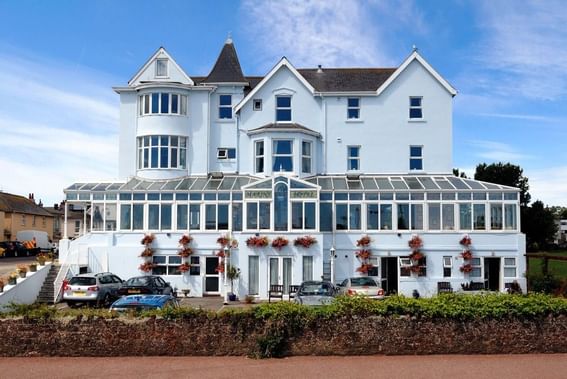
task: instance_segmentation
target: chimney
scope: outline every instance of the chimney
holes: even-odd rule
[[[58,210],[59,206],[56,202],[53,206],[54,210]]]
[[[317,73],[322,73],[323,72],[322,67],[322,65],[318,65]]]

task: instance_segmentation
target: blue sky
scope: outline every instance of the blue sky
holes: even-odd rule
[[[60,1],[2,0],[0,6],[0,190],[25,195],[32,192],[47,205],[63,199],[62,189],[76,181],[117,178],[118,97],[110,86],[124,85],[159,46],[164,46],[190,76],[207,75],[230,31],[246,75],[263,75],[284,55],[297,67],[315,67],[319,64],[328,67],[396,67],[409,55],[414,44],[430,64],[459,91],[454,102],[453,166],[473,175],[476,164],[502,161],[520,165],[529,178],[532,200],[540,199],[549,205],[567,205],[567,12],[564,1],[462,0],[274,1]]]

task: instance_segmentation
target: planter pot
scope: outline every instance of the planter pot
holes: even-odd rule
[[[37,266],[32,266],[34,265],[30,266],[30,272],[36,272],[37,270]]]
[[[9,278],[8,280],[8,284],[12,285],[16,285],[17,283],[17,279],[15,278]]]
[[[45,261],[38,261],[39,266],[44,266],[45,265]]]
[[[19,273],[20,277],[21,278],[25,278],[27,273],[25,272],[21,272]]]
[[[237,297],[236,294],[231,293],[231,294],[228,295],[229,302],[230,301],[236,301]]]

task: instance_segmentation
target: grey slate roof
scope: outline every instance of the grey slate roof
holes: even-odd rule
[[[28,214],[44,216],[53,217],[53,215],[38,205],[33,201],[25,197],[17,195],[6,193],[0,192],[0,210],[9,213],[13,213]]]
[[[279,130],[284,131],[297,131],[306,132],[319,136],[321,134],[300,124],[296,123],[270,123],[265,125],[264,125],[257,128],[248,130],[248,134],[252,134],[264,131],[275,131]]]
[[[246,82],[238,58],[236,51],[232,42],[225,43],[213,68],[206,79],[202,82],[208,83],[237,82]]]
[[[320,73],[317,69],[298,69],[297,71],[314,87],[316,91],[323,92],[363,91],[376,91],[393,73],[397,69],[393,68],[323,68]]]

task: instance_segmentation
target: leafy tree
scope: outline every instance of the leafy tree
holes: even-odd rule
[[[453,175],[457,177],[464,178],[468,178],[464,172],[462,172],[457,168],[453,168]]]
[[[520,205],[523,207],[527,207],[530,201],[531,196],[528,192],[529,187],[528,178],[523,176],[523,170],[519,166],[508,163],[499,162],[488,165],[485,163],[479,164],[476,168],[474,179],[487,182],[509,186],[520,188]]]
[[[567,207],[557,206],[554,206],[550,207],[550,209],[553,213],[556,218],[556,219],[561,220],[567,219]]]
[[[537,250],[545,248],[548,244],[552,243],[557,230],[557,226],[555,222],[555,217],[552,209],[548,207],[544,207],[544,204],[538,200],[533,203],[530,207],[526,207],[522,209],[522,232],[526,233],[527,244],[530,249]]]

